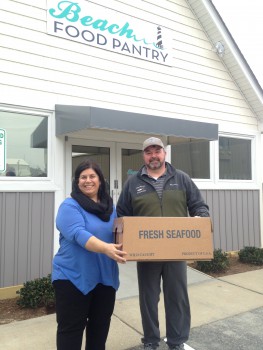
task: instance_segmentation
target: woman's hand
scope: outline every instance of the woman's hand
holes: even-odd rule
[[[119,263],[126,263],[126,261],[125,257],[127,254],[127,253],[121,250],[122,246],[122,244],[115,244],[111,243],[113,244],[107,244],[106,248],[105,246],[105,250],[104,254],[106,254],[106,255]]]
[[[121,250],[122,246],[122,244],[107,243],[103,241],[100,240],[94,236],[93,236],[89,238],[90,239],[86,242],[85,247],[86,249],[93,252],[102,253],[106,255],[119,263],[125,263],[126,261],[125,257],[127,253]]]

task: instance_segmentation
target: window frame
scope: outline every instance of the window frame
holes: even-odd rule
[[[216,169],[215,174],[215,183],[225,187],[228,183],[232,188],[237,186],[239,189],[241,184],[243,189],[245,184],[247,184],[249,188],[256,183],[256,157],[257,159],[256,150],[256,135],[235,134],[229,133],[220,133],[218,139],[216,143],[215,152],[215,158],[218,162],[215,162]],[[244,180],[240,179],[220,179],[219,176],[219,139],[220,137],[236,139],[249,140],[251,143],[251,180],[247,179]]]
[[[53,145],[52,136],[51,136],[55,126],[51,122],[53,113],[55,112],[51,112],[44,110],[25,108],[6,107],[0,105],[0,112],[12,113],[21,114],[39,117],[46,117],[47,119],[47,173],[47,177],[7,177],[1,176],[0,181],[0,190],[7,190],[12,189],[12,191],[17,190],[21,191],[32,190],[36,190],[41,191],[45,189],[48,181],[50,182],[53,176],[52,159],[51,160],[52,154]],[[42,189],[41,183],[45,182],[44,188]],[[14,184],[18,184],[17,186]]]
[[[223,132],[218,134],[218,140],[212,141],[209,142],[210,150],[209,149],[210,155],[210,179],[206,179],[192,178],[200,190],[201,189],[252,189],[257,188],[257,173],[258,171],[256,163],[257,156],[256,149],[257,135],[240,134],[236,134],[232,133]],[[252,180],[237,180],[223,179],[219,179],[219,137],[234,138],[247,140],[251,140],[251,170]],[[172,147],[168,146],[167,160],[170,162],[171,158],[171,148]]]
[[[212,186],[213,186],[215,177],[214,155],[215,153],[215,143],[218,141],[211,141],[207,140],[209,143],[209,166],[210,178],[205,179],[203,178],[197,178],[191,177],[191,178],[195,183],[200,185],[200,189],[201,187],[206,188]],[[167,161],[171,163],[171,145],[168,145],[166,149],[167,155],[166,157]],[[176,163],[175,165],[175,169],[176,167]]]

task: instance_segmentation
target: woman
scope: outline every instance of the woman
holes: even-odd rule
[[[107,192],[104,177],[98,165],[94,161],[86,160],[76,168],[71,197],[64,200],[59,209],[56,220],[57,228],[60,232],[60,247],[53,260],[53,266],[52,279],[56,297],[57,331],[57,350],[80,350],[84,331],[86,328],[86,350],[104,350],[107,338],[114,306],[116,291],[119,286],[118,266],[116,262],[125,263],[125,252],[121,251],[121,244],[113,244],[113,236],[112,232],[113,222],[116,216],[116,212],[111,199]]]

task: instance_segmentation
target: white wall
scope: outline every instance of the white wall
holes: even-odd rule
[[[36,183],[36,190],[56,190],[56,208],[64,197],[65,191],[65,146],[63,138],[54,139],[55,131],[54,109],[56,104],[84,105],[175,118],[207,122],[218,123],[220,133],[234,133],[256,138],[257,151],[255,161],[260,158],[260,136],[257,119],[248,105],[220,59],[212,50],[212,46],[197,20],[189,8],[185,0],[106,0],[95,0],[90,2],[101,5],[126,14],[131,14],[138,19],[165,26],[173,32],[173,67],[164,66],[71,41],[48,35],[46,31],[46,0],[0,0],[0,40],[1,44],[0,57],[0,106],[28,108],[49,113],[52,119],[50,132],[51,140],[51,178],[41,184]],[[4,183],[5,189],[16,190],[12,181]],[[25,189],[34,187],[34,180],[21,185]],[[257,178],[261,177],[257,169]]]
[[[217,55],[211,49],[211,44],[184,0],[169,1],[163,0],[160,7],[156,1],[126,0],[121,1],[113,0],[107,1],[108,7],[127,14],[131,14],[139,19],[167,26],[173,33],[173,67],[168,67],[52,36],[46,34],[46,0],[6,0],[0,2],[0,37],[1,43],[0,60],[1,102],[12,105],[18,105],[53,110],[55,104],[68,104],[85,105],[136,112],[168,117],[218,123],[220,131],[257,132],[257,122],[255,117]],[[105,6],[105,1],[97,0],[91,2]]]

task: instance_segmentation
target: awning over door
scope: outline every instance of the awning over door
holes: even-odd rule
[[[106,109],[84,106],[60,105],[55,105],[56,121],[56,136],[67,135],[85,129],[99,129],[115,131],[121,131],[133,133],[140,133],[152,135],[158,135],[167,137],[168,143],[171,144],[176,143],[180,138],[185,139],[208,140],[210,141],[218,139],[218,125],[216,124],[177,119],[143,114]]]

